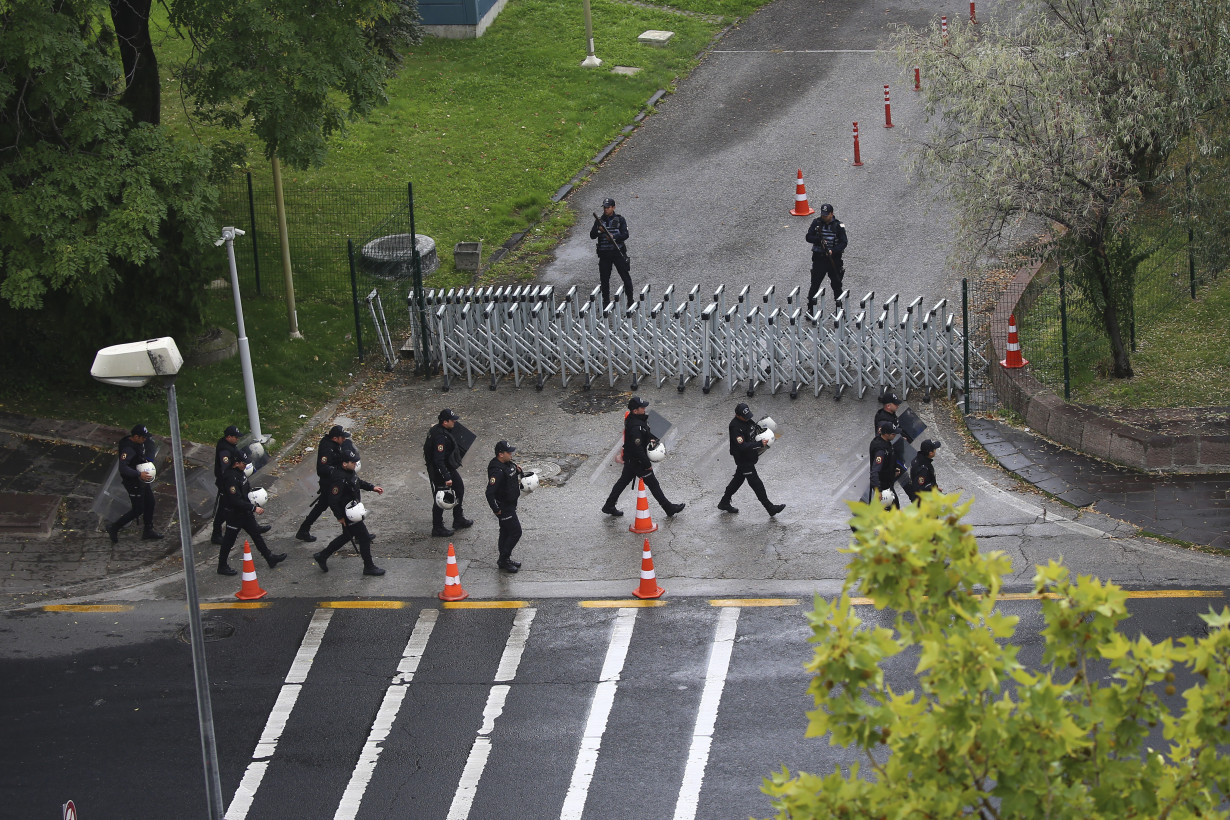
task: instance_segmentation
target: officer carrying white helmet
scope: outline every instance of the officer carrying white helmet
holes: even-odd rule
[[[774,517],[785,508],[785,504],[775,504],[770,501],[763,483],[758,474],[756,466],[759,457],[773,441],[773,432],[754,423],[752,410],[748,404],[741,402],[735,407],[735,414],[728,427],[730,453],[735,460],[736,472],[728,484],[717,509],[736,515],[740,510],[732,505],[732,497],[746,481],[770,516]]]
[[[327,494],[330,509],[342,527],[342,532],[322,550],[314,554],[313,558],[323,572],[328,572],[327,559],[352,538],[357,545],[364,564],[363,575],[382,576],[386,571],[374,563],[371,553],[371,536],[364,520],[367,512],[361,501],[361,493],[365,490],[383,494],[383,489],[360,478],[355,471],[358,460],[357,450],[342,450],[340,456],[340,466],[331,469]]]
[[[498,554],[497,567],[510,574],[519,571],[521,563],[512,559],[511,555],[522,534],[522,528],[517,513],[517,508],[522,489],[521,481],[525,474],[521,467],[512,460],[517,448],[507,440],[500,440],[494,447],[494,457],[488,464],[488,483],[485,495],[489,505],[499,522]]]

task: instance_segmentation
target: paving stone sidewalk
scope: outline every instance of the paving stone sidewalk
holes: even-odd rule
[[[1145,474],[1103,462],[1060,447],[1034,434],[991,419],[968,417],[966,422],[971,434],[1003,468],[1047,493],[1076,507],[1091,508],[1102,514],[1129,522],[1144,531],[1196,544],[1230,550],[1230,474],[1191,475],[1187,476]]]

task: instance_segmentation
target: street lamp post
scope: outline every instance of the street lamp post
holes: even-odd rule
[[[178,522],[184,568],[190,635],[209,820],[222,820],[224,808],[222,798],[203,634],[196,580],[194,556],[191,539],[180,426],[175,385],[175,378],[183,364],[183,359],[173,338],[163,338],[111,346],[98,351],[90,374],[99,381],[129,387],[140,387],[157,377],[166,388],[172,441],[172,454],[176,489]]]
[[[250,428],[254,441],[264,444],[265,439],[261,431],[248,339],[246,334],[234,247],[235,237],[244,235],[244,231],[234,227],[224,227],[222,236],[214,245],[226,245],[237,324],[239,354]]]
[[[595,52],[592,24],[592,18],[590,0],[583,0],[583,8],[586,31],[588,55],[585,60],[581,63],[581,67],[596,67],[602,65],[602,60],[596,57]]]

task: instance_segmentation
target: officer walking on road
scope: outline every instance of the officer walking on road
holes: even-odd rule
[[[649,402],[638,396],[632,396],[627,405],[629,412],[625,419],[624,442],[623,446],[624,468],[601,511],[612,516],[622,516],[623,512],[615,506],[623,490],[637,478],[641,479],[668,516],[672,517],[684,509],[685,503],[673,504],[666,498],[653,471],[653,465],[647,450],[658,443],[650,429],[646,412]]]
[[[118,543],[118,530],[141,516],[144,524],[142,539],[147,540],[161,539],[163,535],[155,531],[152,526],[155,502],[151,487],[151,483],[155,474],[152,463],[146,455],[145,444],[150,435],[146,426],[139,424],[132,428],[130,435],[121,439],[118,445],[118,472],[131,504],[131,510],[106,528],[112,543]]]
[[[361,502],[361,491],[372,491],[382,495],[383,489],[360,478],[355,472],[357,460],[352,452],[340,455],[340,466],[331,468],[327,493],[330,510],[342,526],[342,532],[322,550],[312,556],[322,571],[328,572],[327,559],[351,539],[357,543],[364,566],[363,575],[382,576],[387,571],[375,565],[371,553],[371,539],[364,521],[365,512]]]
[[[334,468],[340,465],[341,445],[351,436],[341,425],[334,425],[319,442],[316,456],[315,468],[318,479],[318,494],[307,516],[300,525],[295,537],[309,543],[318,539],[310,533],[311,527],[329,506],[328,490],[331,473]]]
[[[438,424],[432,427],[426,439],[424,450],[427,471],[431,484],[433,500],[433,524],[432,537],[447,537],[453,535],[454,530],[446,527],[443,520],[443,509],[435,501],[435,496],[439,491],[448,488],[454,492],[456,504],[452,509],[454,529],[469,528],[474,522],[464,517],[463,504],[465,490],[464,483],[459,472],[463,457],[462,450],[452,432],[456,422],[460,420],[460,416],[451,409],[445,408],[438,414]]]
[[[735,415],[729,425],[729,439],[730,453],[734,457],[736,468],[735,473],[718,505],[718,509],[736,515],[740,510],[731,504],[733,496],[746,481],[771,517],[785,509],[785,504],[773,504],[769,499],[764,485],[757,472],[756,464],[760,455],[769,446],[768,442],[756,439],[762,430],[752,419],[752,410],[748,404],[740,402],[735,409]]]
[[[871,442],[869,449],[870,473],[870,500],[874,502],[878,496],[890,492],[901,472],[898,468],[891,441],[898,431],[895,421],[881,421],[877,427],[877,435]],[[900,506],[899,501],[894,501],[895,506]]]
[[[882,407],[876,412],[873,423],[873,429],[878,433],[881,423],[886,422],[891,423],[897,431],[897,436],[891,441],[896,464],[904,481],[904,476],[908,469],[904,452],[904,444],[908,442],[912,443],[912,438],[902,429],[897,416],[900,400],[892,390],[887,390],[878,397]]]
[[[497,567],[509,573],[515,573],[522,567],[520,562],[512,560],[511,555],[522,534],[522,528],[516,511],[521,491],[520,481],[524,474],[522,470],[511,458],[517,447],[502,439],[495,446],[495,456],[488,464],[488,485],[486,491],[487,502],[499,521],[498,558]]]
[[[844,264],[841,259],[848,242],[845,226],[835,218],[832,205],[825,203],[820,206],[820,216],[813,220],[806,234],[805,240],[812,245],[811,283],[808,293],[808,313],[814,313],[818,292],[822,286],[825,276],[829,277],[835,300],[843,291]]]
[[[250,462],[250,455],[244,451],[237,451],[231,464],[222,477],[223,505],[225,512],[225,529],[219,552],[218,574],[228,576],[238,574],[228,563],[229,554],[241,529],[245,531],[258,551],[272,569],[288,557],[286,553],[272,554],[261,535],[270,529],[258,523],[255,516],[264,513],[264,508],[255,502],[250,495],[253,491],[244,470]]]
[[[226,427],[223,437],[216,442],[214,468],[215,482],[218,492],[215,502],[215,511],[212,528],[211,543],[221,545],[223,538],[223,530],[226,513],[224,499],[224,479],[233,462],[236,455],[240,452],[238,442],[242,434],[236,425]]]
[[[921,443],[918,454],[914,458],[911,465],[909,486],[911,491],[911,500],[916,499],[919,494],[931,489],[939,490],[935,473],[933,461],[942,443],[938,441],[927,439]]]
[[[603,202],[603,213],[601,217],[595,216],[595,220],[590,232],[590,238],[598,240],[596,247],[598,258],[601,291],[604,309],[611,302],[610,289],[610,277],[612,265],[616,268],[622,280],[628,307],[633,304],[633,288],[630,276],[630,261],[625,244],[629,234],[626,219],[615,212],[615,200],[607,197]]]

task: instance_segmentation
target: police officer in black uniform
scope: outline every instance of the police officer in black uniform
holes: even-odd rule
[[[658,442],[651,433],[646,412],[649,402],[638,396],[632,396],[627,405],[629,412],[625,420],[623,451],[624,468],[601,511],[612,516],[622,516],[623,512],[615,506],[622,491],[637,478],[641,479],[668,516],[673,516],[684,509],[685,503],[673,504],[666,498],[653,471],[653,465],[648,456],[647,450]]]
[[[231,464],[222,477],[223,504],[225,515],[225,529],[219,552],[218,574],[228,576],[238,574],[228,563],[229,554],[241,529],[247,533],[252,543],[272,569],[288,557],[286,553],[272,554],[261,535],[269,529],[258,524],[255,516],[264,513],[264,508],[254,504],[248,496],[252,490],[244,471],[250,460],[250,455],[245,451],[237,451]]]
[[[215,503],[215,510],[211,538],[211,543],[221,546],[223,538],[223,530],[226,513],[224,501],[224,478],[234,461],[235,456],[239,453],[238,442],[242,434],[237,426],[231,425],[226,428],[223,437],[216,442],[214,468],[215,482],[218,492]]]
[[[898,431],[896,421],[886,421],[878,423],[876,437],[872,440],[869,448],[871,501],[875,501],[878,494],[891,490],[900,474],[891,441]],[[899,501],[894,504],[900,507]]]
[[[497,566],[506,572],[516,573],[521,566],[520,562],[512,560],[511,555],[522,534],[522,529],[517,513],[517,506],[520,495],[520,480],[524,474],[521,468],[511,460],[516,447],[501,439],[495,446],[495,457],[489,462],[488,469],[489,478],[486,493],[487,502],[499,521],[498,558]]]
[[[327,493],[330,509],[342,526],[342,532],[322,550],[314,554],[313,558],[323,572],[328,572],[327,559],[351,539],[356,542],[364,564],[363,575],[382,576],[386,570],[375,565],[370,552],[371,539],[364,521],[351,522],[347,517],[347,509],[350,502],[361,503],[361,491],[365,490],[383,494],[383,489],[359,478],[355,471],[357,460],[352,452],[340,455],[340,466],[331,468]]]
[[[785,509],[785,504],[773,504],[769,499],[764,485],[757,472],[756,463],[768,445],[755,438],[761,429],[752,419],[752,410],[748,404],[740,402],[735,409],[735,415],[729,425],[729,446],[736,465],[735,473],[718,505],[718,509],[736,515],[740,510],[731,504],[733,496],[746,481],[771,517]]]
[[[351,436],[341,425],[334,425],[319,442],[315,467],[318,478],[319,491],[307,516],[298,529],[295,538],[310,543],[318,539],[310,533],[311,527],[329,506],[328,493],[331,471],[340,464],[341,445]]]
[[[896,394],[890,390],[886,390],[879,398],[882,407],[876,412],[873,423],[873,430],[878,434],[879,427],[882,422],[890,422],[897,429],[897,435],[892,441],[894,455],[900,474],[904,477],[909,466],[906,462],[904,452],[904,442],[912,443],[912,439],[901,427],[897,417],[900,401]]]
[[[630,263],[625,244],[630,235],[625,218],[615,212],[615,200],[607,197],[603,202],[603,213],[601,217],[596,218],[590,233],[590,238],[597,240],[596,248],[599,266],[601,292],[604,307],[611,303],[610,288],[610,275],[612,264],[621,276],[628,307],[633,304],[633,288],[630,276]]]
[[[806,241],[812,244],[811,284],[808,293],[808,313],[814,313],[818,292],[822,286],[825,276],[829,277],[835,299],[843,292],[842,285],[844,274],[843,254],[848,242],[845,226],[835,217],[832,205],[827,203],[820,206],[820,216],[813,220],[805,236]]]
[[[464,483],[459,472],[463,456],[462,451],[452,432],[455,422],[460,420],[460,416],[447,407],[438,414],[438,424],[430,429],[425,445],[424,452],[427,470],[432,489],[433,503],[433,524],[432,537],[447,537],[455,531],[444,526],[443,509],[435,501],[435,494],[446,488],[453,489],[457,504],[452,509],[454,530],[472,526],[474,522],[464,516],[463,505],[465,490]]]
[[[918,494],[931,489],[939,489],[937,483],[933,462],[937,451],[942,446],[940,441],[927,439],[922,442],[918,453],[911,463],[909,484],[912,499],[916,498]]]
[[[146,455],[145,444],[150,435],[146,426],[140,424],[133,427],[129,435],[118,442],[118,471],[123,485],[129,497],[131,505],[131,510],[106,528],[112,543],[118,543],[118,530],[139,517],[143,518],[144,527],[142,537],[146,540],[162,539],[163,535],[155,531],[152,525],[155,503],[150,483],[144,480],[137,468],[150,460]]]

